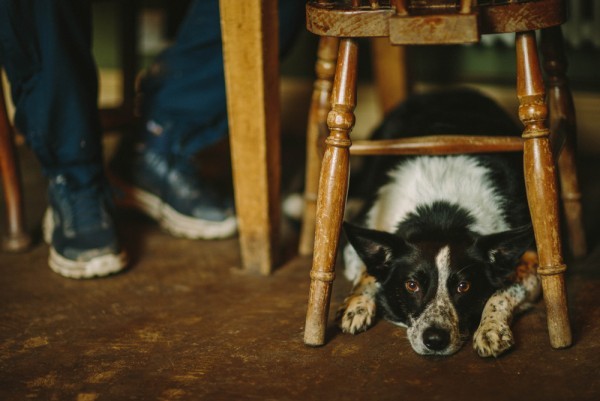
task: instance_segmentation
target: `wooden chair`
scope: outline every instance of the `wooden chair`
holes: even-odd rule
[[[2,249],[13,252],[22,251],[29,247],[31,240],[25,228],[25,224],[22,192],[19,169],[15,148],[14,137],[7,113],[2,81],[0,78],[0,171],[2,179],[6,211],[6,233],[3,237],[2,244]]]
[[[409,155],[523,151],[526,186],[540,263],[538,272],[541,276],[551,345],[556,348],[568,347],[572,342],[567,307],[564,278],[565,267],[561,250],[555,157],[559,153],[558,163],[567,224],[575,257],[585,254],[585,240],[582,227],[580,199],[575,168],[575,126],[573,105],[566,77],[566,62],[563,50],[560,26],[566,19],[565,2],[561,0],[491,0],[469,1],[427,0],[353,1],[311,0],[307,2],[307,28],[321,37],[316,70],[317,74],[309,123],[309,142],[316,143],[320,126],[326,121],[329,133],[326,139],[319,181],[316,176],[321,160],[314,148],[307,163],[306,213],[303,241],[310,241],[310,233],[314,232],[314,250],[309,301],[304,336],[307,345],[322,345],[324,341],[339,237],[346,199],[350,154],[363,155],[384,154]],[[524,125],[522,138],[452,136],[420,137],[391,141],[358,141],[352,144],[349,135],[354,124],[354,110],[356,105],[357,37],[387,37],[392,45],[478,43],[481,34],[516,33],[517,64],[516,68],[519,117]],[[541,30],[542,48],[549,88],[548,105],[536,45],[536,33]],[[316,208],[316,221],[310,212]],[[545,122],[550,110],[550,124]]]

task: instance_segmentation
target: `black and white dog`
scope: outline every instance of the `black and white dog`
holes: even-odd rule
[[[359,182],[363,192],[369,192],[372,197],[354,225],[345,223],[344,230],[349,242],[344,249],[345,273],[355,286],[337,315],[343,332],[356,333],[366,330],[374,323],[377,313],[393,323],[405,327],[412,347],[419,354],[449,355],[458,351],[474,330],[473,346],[480,356],[497,356],[514,345],[510,324],[514,314],[524,309],[539,296],[540,283],[535,271],[538,255],[527,250],[534,244],[525,194],[521,155],[512,153],[492,154],[374,158]],[[520,130],[500,107],[483,95],[468,89],[414,96],[392,112],[375,134],[376,138],[445,134],[520,135]]]

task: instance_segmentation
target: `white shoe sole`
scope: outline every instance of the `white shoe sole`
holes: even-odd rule
[[[191,217],[178,212],[158,197],[146,191],[131,186],[116,179],[113,181],[125,195],[122,199],[117,199],[117,204],[126,207],[136,208],[146,214],[159,223],[164,230],[177,237],[181,237],[191,239],[221,239],[233,236],[237,231],[237,219],[233,216],[218,222]]]
[[[68,259],[58,253],[51,244],[52,234],[54,227],[54,223],[51,210],[49,207],[44,215],[43,228],[44,241],[50,245],[50,252],[48,262],[51,269],[55,272],[65,277],[76,279],[85,279],[97,277],[102,277],[119,272],[125,268],[127,264],[127,258],[125,253],[100,255],[87,261],[81,261]]]

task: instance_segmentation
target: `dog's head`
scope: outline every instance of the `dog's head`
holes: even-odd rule
[[[478,325],[484,305],[493,293],[507,284],[514,273],[520,257],[532,242],[531,226],[480,237],[472,233],[463,233],[452,236],[443,241],[438,238],[431,240],[408,241],[398,235],[380,231],[367,229],[345,223],[344,229],[351,244],[365,264],[367,272],[379,282],[378,304],[387,319],[396,324],[408,327],[407,335],[413,348],[419,354],[449,355],[459,350],[469,335]]]

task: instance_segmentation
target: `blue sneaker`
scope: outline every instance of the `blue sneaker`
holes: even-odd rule
[[[237,232],[237,223],[234,212],[233,201],[223,196],[199,176],[198,170],[191,160],[183,159],[170,162],[166,156],[144,148],[136,150],[127,160],[116,160],[113,164],[113,173],[118,174],[112,177],[114,183],[123,194],[122,198],[116,198],[119,205],[132,207],[143,212],[158,222],[163,229],[175,236],[193,239],[217,239],[230,237]]]
[[[89,187],[78,187],[61,174],[50,180],[48,192],[49,196],[49,206],[44,217],[43,229],[45,241],[50,245],[49,265],[53,271],[66,277],[77,279],[99,277],[115,273],[125,268],[127,262],[125,254],[119,246],[113,218],[113,209],[111,197],[107,189],[101,185],[93,185]]]

